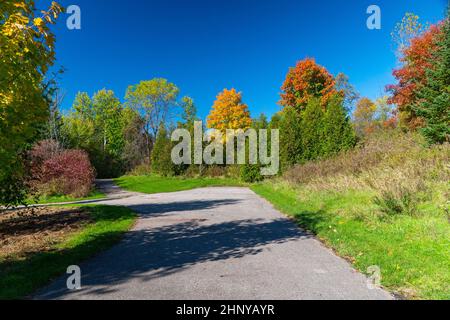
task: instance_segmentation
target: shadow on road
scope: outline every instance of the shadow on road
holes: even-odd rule
[[[236,204],[240,202],[240,200],[234,199],[223,199],[219,200],[207,200],[185,201],[181,202],[159,203],[126,206],[129,208],[145,217],[146,216],[156,217],[162,215],[170,213],[179,213],[185,211],[196,211],[211,210],[223,206],[231,205]]]
[[[285,219],[270,220],[254,219],[247,219],[206,225],[205,220],[186,221],[149,229],[130,232],[128,236],[117,246],[83,266],[83,294],[94,294],[99,295],[114,292],[112,285],[134,280],[145,282],[181,271],[199,263],[232,259],[238,259],[248,255],[256,255],[264,250],[265,245],[277,243],[281,243],[310,236],[301,231],[296,225]],[[216,201],[194,201],[164,204],[152,204],[130,207],[141,212],[146,212],[150,215],[160,215],[171,212],[198,211],[236,203],[236,200],[218,200]],[[46,291],[52,293],[42,296],[46,299],[61,298],[67,293],[63,288],[65,284],[62,279]]]

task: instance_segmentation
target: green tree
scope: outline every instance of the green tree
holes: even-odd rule
[[[146,142],[147,140],[145,130],[144,131],[145,122],[141,115],[133,109],[126,107],[122,113],[124,146],[121,157],[125,171],[130,171],[143,163],[149,164],[150,149],[148,150]]]
[[[268,129],[269,125],[269,123],[267,117],[264,113],[261,113],[259,117],[260,118],[253,119],[252,122],[252,128],[256,130],[267,129]]]
[[[197,115],[197,109],[196,107],[193,99],[187,96],[186,96],[182,98],[181,105],[183,111],[182,116],[183,124],[181,125],[185,128],[193,128],[194,126],[194,122],[198,120],[199,119]]]
[[[165,79],[160,78],[156,78],[148,81],[142,81],[136,85],[129,86],[127,90],[125,98],[127,101],[127,105],[143,115],[145,122],[145,126],[144,127],[147,139],[147,146],[150,150],[157,136],[161,123],[166,125],[171,112],[176,107],[179,105],[178,99],[179,91],[178,87],[174,84]]]
[[[67,138],[70,147],[83,149],[87,151],[93,164],[97,171],[99,177],[112,177],[117,176],[123,173],[123,165],[122,161],[125,144],[124,131],[125,122],[123,118],[123,108],[119,100],[111,90],[103,89],[94,94],[91,99],[87,93],[79,93],[76,97],[73,106],[73,111],[69,116],[64,118],[64,125]]]
[[[176,173],[175,170],[175,166],[172,161],[171,156],[172,147],[173,147],[169,134],[164,124],[161,124],[158,130],[157,136],[154,145],[151,156],[151,166],[152,172],[165,176],[172,176]]]
[[[318,99],[311,99],[308,103],[304,111],[301,116],[301,122],[300,129],[301,133],[302,151],[300,157],[302,162],[311,160],[315,160],[323,156],[324,132],[324,112],[320,102]]]
[[[446,19],[442,27],[442,33],[437,40],[437,50],[433,52],[431,61],[432,67],[427,70],[426,75],[427,81],[419,88],[418,97],[418,101],[414,107],[416,113],[425,120],[424,128],[420,130],[430,144],[439,143],[450,142],[450,15],[450,9],[448,9]]]
[[[292,107],[287,107],[282,111],[280,119],[276,120],[272,119],[271,127],[277,123],[279,127],[280,133],[280,159],[283,169],[287,168],[293,165],[297,164],[302,156],[303,150],[302,146],[301,123],[301,118],[299,113]]]
[[[324,119],[323,139],[322,141],[323,145],[322,154],[327,157],[338,153],[343,150],[348,150],[354,147],[356,142],[356,135],[348,117],[342,100],[340,97],[336,97],[328,104]]]

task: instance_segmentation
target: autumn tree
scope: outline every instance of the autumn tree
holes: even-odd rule
[[[410,46],[411,40],[415,38],[420,36],[427,28],[427,26],[421,23],[419,17],[413,13],[407,12],[399,23],[397,23],[391,35],[393,41],[396,48],[397,55],[401,58],[405,49]]]
[[[234,89],[229,90],[225,88],[218,96],[212,107],[212,109],[208,117],[207,122],[208,128],[219,130],[225,135],[227,129],[241,129],[246,130],[251,127],[252,123],[247,105],[242,102],[242,93],[238,92]]]
[[[374,127],[374,123],[377,109],[376,105],[373,101],[368,98],[364,97],[359,100],[353,115],[353,119],[355,127],[357,133],[360,137],[365,135],[371,132],[375,129]]]
[[[35,138],[37,131],[48,119],[49,100],[47,99],[52,83],[45,83],[46,75],[50,66],[55,62],[54,36],[49,27],[57,18],[62,9],[57,3],[53,2],[47,11],[37,11],[32,0],[2,0],[0,4],[0,134],[0,203],[15,204],[22,202],[25,186],[20,183],[24,173],[20,156]]]
[[[404,44],[400,61],[402,65],[401,68],[394,70],[393,74],[399,83],[386,87],[392,96],[389,103],[396,104],[398,108],[400,124],[411,129],[415,129],[423,126],[424,122],[416,113],[413,106],[417,101],[418,87],[426,84],[427,79],[426,72],[434,67],[432,61],[433,54],[437,49],[436,39],[441,35],[441,24],[433,25],[427,30],[409,41],[409,45]]]
[[[290,69],[283,84],[281,89],[282,91],[280,105],[284,107],[292,107],[299,111],[301,111],[305,109],[309,101],[313,98],[319,99],[322,106],[325,106],[333,95],[337,93],[335,79],[324,67],[317,64],[314,59],[309,58],[299,61],[295,67]]]
[[[422,132],[430,144],[439,143],[450,142],[450,7],[447,11],[447,16],[445,21],[442,26],[442,32],[436,39],[436,43],[433,45],[437,48],[432,52],[430,62],[432,68],[426,69],[426,81],[418,87],[418,100],[414,106],[413,109],[416,114],[424,119],[424,125]]]

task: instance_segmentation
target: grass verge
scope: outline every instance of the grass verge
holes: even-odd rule
[[[163,193],[182,191],[206,187],[233,186],[244,186],[244,184],[236,179],[226,178],[190,178],[168,177],[163,177],[152,175],[147,176],[126,176],[116,179],[115,178],[115,183],[122,188],[130,191],[146,193],[148,194]]]
[[[300,187],[295,189],[284,183],[265,182],[251,187],[255,192],[268,200],[279,210],[292,217],[303,227],[313,232],[327,245],[335,250],[339,255],[348,259],[359,271],[366,273],[369,266],[380,266],[382,274],[382,285],[392,291],[412,299],[450,299],[450,224],[444,212],[432,198],[419,209],[424,213],[416,217],[401,215],[382,220],[376,217],[376,209],[372,203],[373,193],[362,191],[330,192],[326,191],[312,191]]]
[[[108,248],[120,240],[124,233],[129,230],[135,221],[136,215],[129,209],[122,207],[100,206],[89,206],[79,208],[87,211],[89,215],[89,222],[83,225],[81,229],[73,234],[69,233],[64,240],[52,245],[37,252],[29,253],[23,253],[6,258],[0,259],[0,299],[17,299],[25,297],[46,284],[52,279],[64,273],[69,265],[77,264],[99,252]]]
[[[50,204],[57,203],[74,202],[79,201],[92,200],[101,199],[105,197],[105,194],[96,190],[89,194],[89,196],[81,198],[76,198],[69,196],[65,195],[55,196],[43,196],[39,198],[37,202],[31,199],[27,201],[30,205],[35,204]]]

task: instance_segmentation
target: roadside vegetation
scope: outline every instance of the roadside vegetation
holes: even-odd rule
[[[68,266],[77,264],[108,248],[120,240],[125,232],[131,228],[136,217],[130,209],[119,207],[99,206],[77,207],[60,207],[25,209],[9,211],[0,215],[0,299],[13,299],[24,298],[56,277],[65,273]]]
[[[406,136],[400,133],[384,133],[370,138],[363,146],[332,159],[308,163],[292,168],[282,178],[251,186],[254,191],[268,200],[278,209],[293,218],[303,227],[311,231],[340,255],[347,258],[360,272],[367,273],[369,266],[379,266],[382,274],[382,285],[394,292],[411,299],[450,299],[450,271],[448,267],[450,259],[450,205],[449,201],[450,189],[450,144],[428,148],[423,146],[424,140],[416,134]]]

